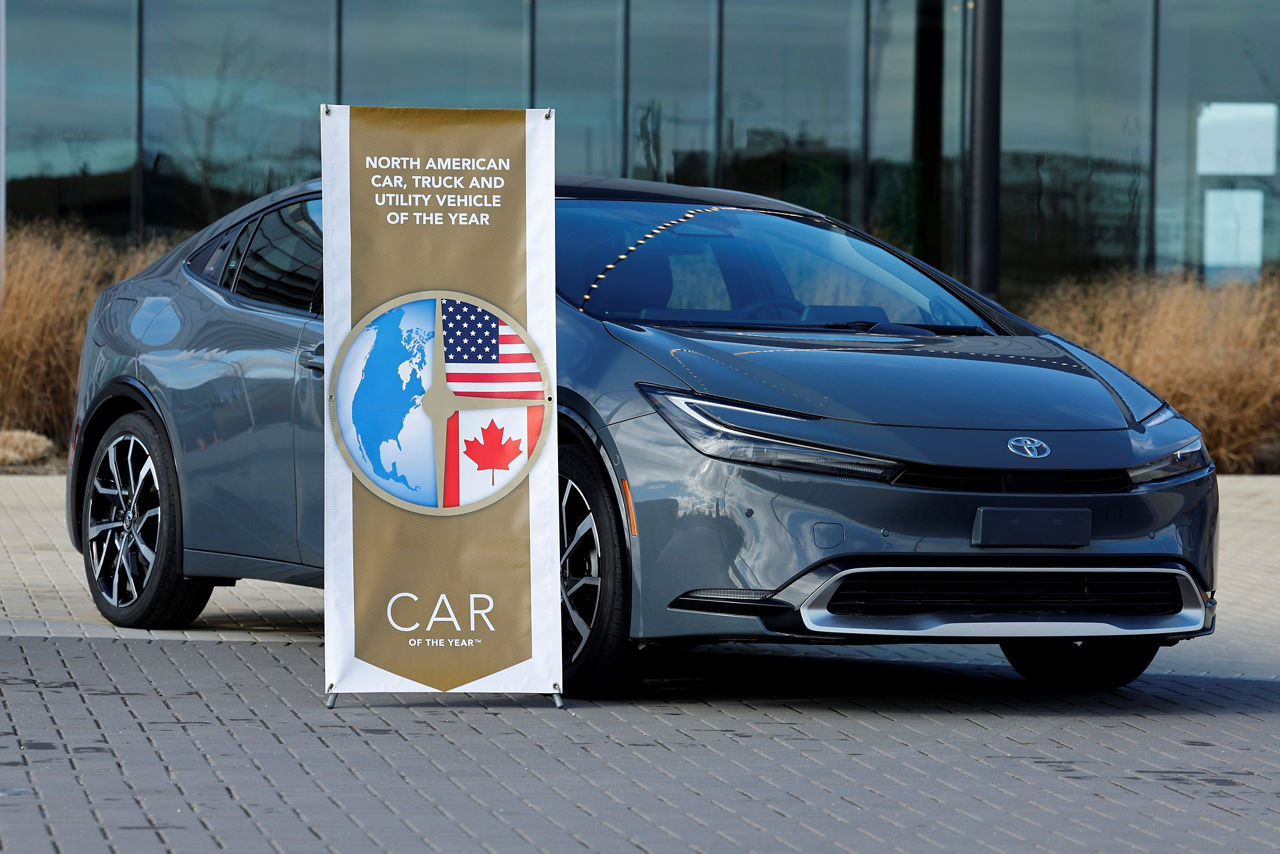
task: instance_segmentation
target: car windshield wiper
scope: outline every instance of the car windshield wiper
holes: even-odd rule
[[[763,332],[772,330],[821,331],[829,328],[852,329],[863,331],[876,323],[859,321],[847,325],[843,323],[809,323],[764,321],[745,318],[740,320],[696,320],[674,319],[641,319],[626,321],[648,325],[681,328],[726,329],[757,331]],[[866,326],[857,325],[866,323]]]
[[[997,334],[986,326],[968,325],[924,324],[910,324],[914,326],[941,335],[974,336],[991,336]]]
[[[996,333],[983,326],[932,324],[901,324],[882,321],[861,320],[818,323],[789,322],[772,322],[748,319],[734,320],[648,319],[644,318],[624,321],[648,325],[684,328],[768,330],[797,330],[802,331],[845,330],[877,334],[907,336],[958,335],[988,336]]]
[[[828,322],[820,324],[822,328],[861,331],[868,331],[885,322],[881,321],[859,320],[847,321]]]
[[[824,328],[846,329],[880,335],[917,337],[921,336],[932,337],[936,334],[933,330],[922,324],[905,324],[882,321],[864,321],[831,322],[823,324]]]
[[[643,325],[680,328],[737,329],[755,329],[761,327],[758,323],[747,320],[737,321],[725,321],[646,318],[618,319],[609,318],[615,322],[635,323]]]
[[[909,324],[878,321],[856,320],[858,321],[830,322],[822,324],[823,328],[852,330],[870,332],[874,334],[903,335],[962,335],[985,336],[994,334],[991,330],[983,326],[916,323]]]

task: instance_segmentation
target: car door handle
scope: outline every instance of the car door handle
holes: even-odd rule
[[[323,374],[325,369],[325,363],[323,349],[323,344],[319,344],[314,350],[302,352],[298,358],[299,363],[304,367],[311,369]]]

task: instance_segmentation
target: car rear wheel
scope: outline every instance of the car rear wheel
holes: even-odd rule
[[[623,682],[624,659],[629,641],[627,597],[618,514],[600,476],[588,455],[576,446],[562,448],[559,466],[560,571],[562,614],[562,645],[566,690],[577,694],[607,691]]]
[[[1086,691],[1103,691],[1122,687],[1140,676],[1148,667],[1159,649],[1158,641],[1139,638],[1094,638],[1079,640],[1049,638],[1002,642],[1001,649],[1011,666],[1026,680],[1041,687]]]
[[[182,545],[176,471],[166,441],[149,418],[141,413],[129,413],[118,420],[106,431],[92,459],[85,491],[82,518],[82,539],[87,581],[99,611],[116,626],[139,628],[181,628],[191,623],[205,607],[213,589],[210,583],[182,577],[181,563]]]

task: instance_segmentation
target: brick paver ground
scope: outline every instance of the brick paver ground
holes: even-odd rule
[[[1125,690],[1082,698],[1028,688],[988,647],[790,648],[768,655],[737,647],[651,655],[646,680],[630,697],[554,709],[544,697],[465,695],[345,695],[333,712],[323,708],[320,598],[317,592],[250,583],[218,591],[207,618],[187,633],[126,632],[102,623],[84,590],[78,555],[65,543],[59,478],[0,478],[0,851],[355,851],[359,850],[922,851],[1268,851],[1280,848],[1280,633],[1275,620],[1280,588],[1270,562],[1280,551],[1280,478],[1225,478],[1219,634],[1162,651],[1148,674]]]

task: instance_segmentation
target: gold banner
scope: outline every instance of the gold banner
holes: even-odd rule
[[[351,335],[337,362],[357,351],[369,360],[378,335],[420,336],[392,383],[423,391],[415,400],[422,429],[414,434],[407,419],[401,433],[360,451],[383,476],[353,479],[352,511],[355,656],[380,668],[439,690],[451,690],[531,657],[528,483],[521,476],[540,448],[538,426],[550,398],[545,381],[540,393],[510,390],[534,388],[541,361],[522,330],[526,316],[525,112],[518,110],[411,110],[352,107],[350,111]],[[412,483],[411,462],[394,461],[411,451],[432,461],[434,482]],[[401,314],[390,314],[407,302],[433,327],[434,337],[410,331]],[[484,350],[500,341],[505,360],[471,368],[467,348]],[[461,390],[480,387],[500,370],[516,379],[497,392]],[[425,509],[401,496],[402,482],[436,498]],[[483,325],[485,338],[454,338],[462,325]],[[365,334],[369,344],[358,337],[381,317],[392,318]],[[409,445],[429,434],[430,449]],[[525,361],[505,364],[508,349]],[[391,499],[378,484],[390,483]],[[343,448],[351,462],[351,439]],[[524,434],[509,425],[526,423]],[[510,479],[503,495],[500,478]]]

